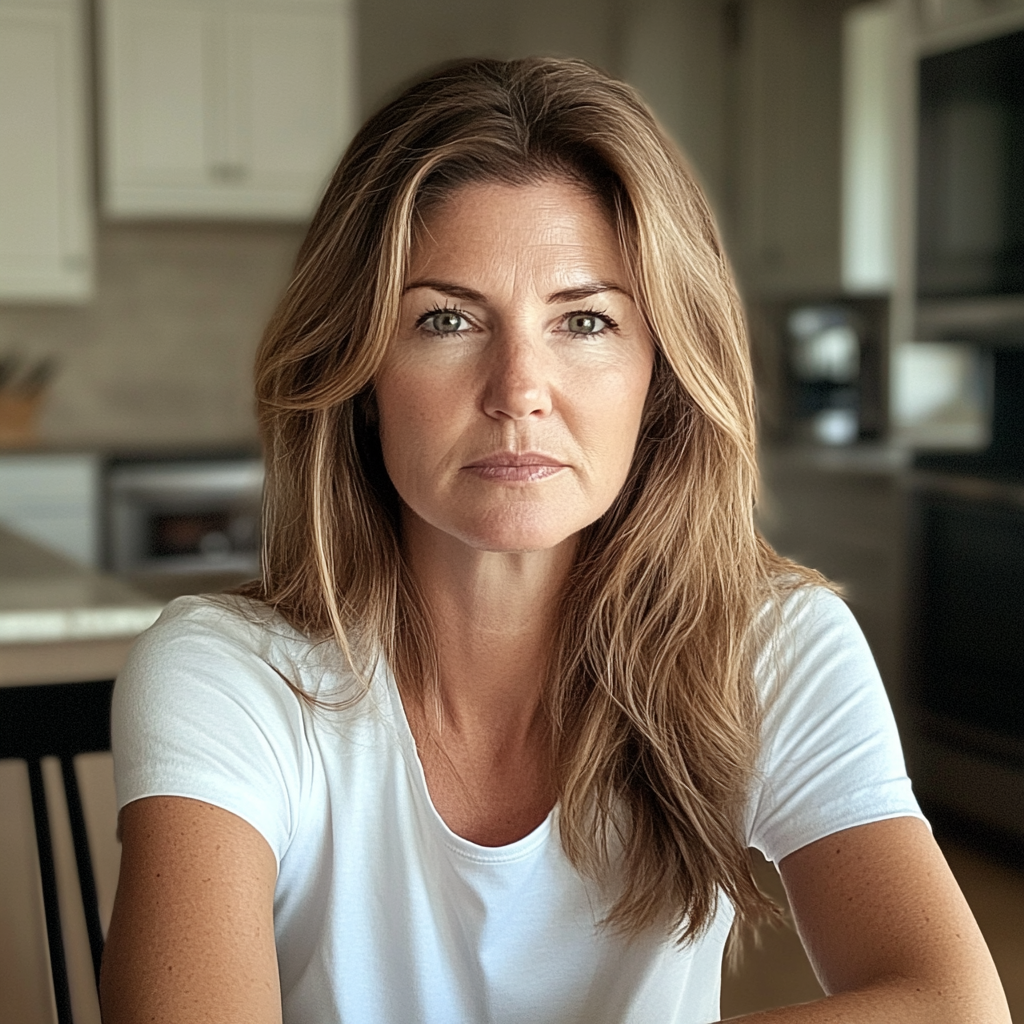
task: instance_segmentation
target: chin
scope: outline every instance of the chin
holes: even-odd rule
[[[524,515],[523,510],[517,509],[513,514],[505,513],[487,516],[481,521],[460,524],[457,534],[470,546],[478,550],[499,553],[523,553],[554,549],[576,535],[593,520],[585,517],[566,515],[552,516],[548,510]]]
[[[563,534],[554,535],[508,535],[496,537],[490,536],[470,537],[466,539],[467,543],[476,550],[493,553],[522,554],[555,549],[576,534]]]

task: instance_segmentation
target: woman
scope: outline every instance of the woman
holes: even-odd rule
[[[754,406],[741,310],[708,208],[681,160],[632,91],[576,61],[465,62],[416,84],[362,127],[330,184],[258,357],[258,403],[268,466],[263,579],[232,598],[179,600],[139,644],[116,689],[114,725],[123,848],[122,873],[104,967],[105,1021],[526,1022],[717,1021],[721,955],[735,915],[752,922],[773,910],[752,879],[746,849],[754,844],[779,863],[805,943],[829,997],[764,1016],[777,1021],[1008,1021],[986,948],[912,798],[878,675],[848,612],[815,575],[776,556],[754,531]]]

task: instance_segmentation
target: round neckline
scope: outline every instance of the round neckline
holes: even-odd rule
[[[399,744],[416,796],[425,807],[437,830],[441,840],[448,849],[465,859],[480,863],[500,864],[513,862],[530,856],[546,842],[551,833],[558,805],[552,809],[541,823],[525,836],[511,843],[499,846],[483,846],[458,835],[445,822],[433,802],[426,781],[425,774],[395,677],[389,667],[382,662],[384,682],[389,698],[391,717],[394,723]]]

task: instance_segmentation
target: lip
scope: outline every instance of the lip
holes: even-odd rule
[[[484,479],[509,482],[542,480],[554,475],[568,467],[566,463],[550,455],[540,452],[531,452],[519,453],[500,451],[475,460],[463,468]]]

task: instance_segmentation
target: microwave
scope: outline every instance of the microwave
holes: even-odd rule
[[[264,473],[261,459],[253,457],[222,459],[162,459],[116,462],[108,468],[105,491],[104,563],[107,569],[122,574],[259,573],[260,519]]]

